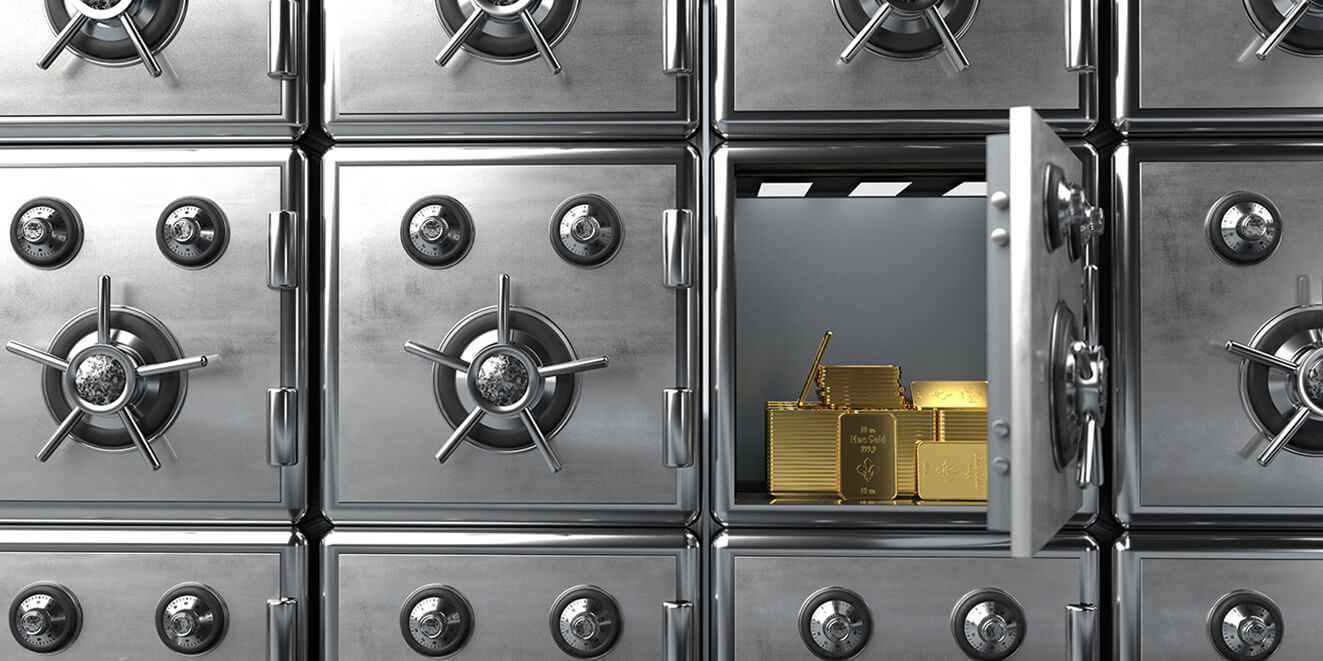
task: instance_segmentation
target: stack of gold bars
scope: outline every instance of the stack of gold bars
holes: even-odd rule
[[[780,500],[836,498],[852,501],[986,501],[986,381],[912,381],[908,399],[901,383],[901,368],[888,365],[820,365],[831,335],[829,331],[824,337],[798,401],[767,401],[768,491]],[[813,384],[817,385],[817,402],[805,401]]]

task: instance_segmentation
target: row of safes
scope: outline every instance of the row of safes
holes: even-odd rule
[[[10,352],[0,362],[0,417],[6,426],[0,512],[5,520],[152,519],[291,521],[307,508],[307,475],[322,470],[326,512],[337,521],[684,523],[699,509],[699,465],[711,467],[714,512],[724,523],[780,525],[852,521],[856,525],[911,525],[923,521],[977,526],[1020,497],[1055,504],[1059,525],[1095,492],[1076,486],[1077,466],[1087,458],[1116,488],[1116,509],[1125,523],[1295,525],[1319,515],[1316,364],[1323,319],[1308,277],[1323,234],[1311,218],[1323,151],[1304,144],[1128,145],[1113,159],[1118,192],[1112,225],[1115,331],[1104,332],[1118,360],[1096,364],[1114,386],[1099,393],[1053,351],[1088,344],[1078,268],[1034,226],[988,243],[987,225],[1009,212],[1026,222],[1045,207],[1030,194],[999,198],[995,171],[1044,170],[988,155],[981,143],[921,145],[731,146],[718,153],[716,213],[707,221],[696,212],[696,160],[686,148],[594,147],[341,148],[324,162],[321,212],[309,212],[307,163],[290,149],[48,149],[0,151],[0,207],[13,210],[11,249],[4,252],[0,324]],[[824,328],[836,332],[822,365],[901,365],[904,381],[954,379],[989,382],[989,465],[951,468],[988,475],[989,504],[773,502],[767,482],[766,403],[795,401]],[[985,250],[1001,241],[1061,266],[1060,276],[1012,282]],[[1082,428],[1081,414],[1113,430],[1115,462],[1053,425]],[[1052,157],[1073,170],[1064,181],[1089,181],[1082,164],[1062,146]],[[1012,287],[1038,306],[1006,316]],[[851,195],[871,184],[922,193]],[[1028,366],[998,369],[1018,345]],[[991,485],[998,476],[1023,480],[1007,495]],[[788,183],[802,192],[790,197],[762,193]]]
[[[1112,620],[1111,659],[1183,661],[1266,659],[1297,661],[1315,658],[1323,636],[1311,623],[1317,610],[1320,538],[1127,536],[1111,548],[1113,586],[1103,586],[1099,575],[1109,553],[1083,534],[1057,537],[1039,559],[1012,559],[1003,540],[978,534],[934,536],[783,532],[724,534],[707,551],[686,533],[337,530],[311,551],[297,532],[223,530],[0,530],[0,598],[9,600],[9,635],[0,634],[0,651],[6,659],[169,659],[206,654],[208,659],[303,661],[315,639],[325,660],[445,658],[491,660],[606,658],[633,661],[809,661],[820,659],[947,661],[958,659],[1100,660],[1103,610]],[[699,561],[704,553],[714,562],[709,593],[699,587]],[[320,576],[307,574],[308,554],[321,553]]]
[[[51,0],[14,7],[0,35],[7,48],[0,55],[0,138],[20,140],[168,137],[288,139],[308,126],[308,95],[320,84],[325,94],[324,127],[337,138],[683,136],[695,131],[701,96],[713,92],[716,128],[730,135],[888,135],[985,133],[1005,126],[998,110],[1021,104],[1053,109],[1049,118],[1060,131],[1078,135],[1109,119],[1124,131],[1298,132],[1323,128],[1323,87],[1316,57],[1323,54],[1323,9],[1310,0],[1234,0],[1193,8],[1117,0],[1109,13],[1099,0],[1037,0],[1004,4],[974,0],[702,0],[410,0],[386,4],[338,0],[240,0],[215,7],[178,0]],[[1115,82],[1115,106],[1107,116],[1099,107],[1100,87]],[[1110,60],[1116,80],[1102,82],[1097,72],[1101,60]],[[322,52],[308,51],[309,32],[323,34]],[[321,60],[322,81],[308,74],[313,59]],[[701,80],[704,57],[711,58],[711,81]],[[1113,30],[1100,18],[1114,13]]]

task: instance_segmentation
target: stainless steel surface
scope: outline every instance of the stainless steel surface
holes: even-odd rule
[[[716,129],[726,137],[794,137],[985,134],[1007,128],[1005,109],[1015,105],[1033,105],[1062,133],[1083,134],[1097,119],[1097,78],[1086,69],[1068,70],[1062,54],[1097,51],[1097,21],[1072,18],[1097,15],[1096,0],[1084,0],[1084,12],[1070,0],[980,3],[967,32],[960,38],[959,47],[974,64],[967,71],[955,71],[966,61],[948,48],[957,65],[942,56],[910,61],[886,59],[871,53],[855,57],[847,67],[841,63],[857,46],[843,48],[852,37],[827,3],[796,0],[715,0],[712,62],[714,74],[713,112]],[[868,2],[879,13],[891,4]]]
[[[684,522],[692,518],[697,498],[697,466],[667,469],[657,458],[666,423],[659,395],[665,388],[697,388],[697,291],[667,289],[662,266],[663,210],[694,207],[695,169],[688,149],[612,147],[566,149],[529,147],[419,148],[337,148],[326,158],[325,309],[325,503],[336,521]],[[493,453],[446,444],[454,452],[443,466],[428,461],[449,431],[433,390],[438,378],[451,379],[454,366],[431,368],[400,348],[405,341],[439,337],[450,327],[457,348],[471,347],[473,354],[459,356],[466,371],[490,340],[484,333],[470,344],[454,333],[470,326],[464,318],[490,314],[491,287],[501,273],[512,276],[512,325],[517,332],[541,318],[574,347],[611,356],[609,369],[578,375],[578,401],[551,442],[564,468],[553,476],[541,459],[488,443]],[[423,269],[402,250],[396,222],[380,223],[382,206],[405,209],[416,200],[443,193],[458,199],[472,213],[475,239],[467,257],[445,270]],[[616,206],[626,231],[618,255],[597,268],[585,269],[565,262],[548,243],[548,221],[563,200],[589,190]],[[461,407],[452,423],[461,429],[476,422],[463,419],[479,402],[459,388]],[[493,429],[518,429],[525,423],[484,414]],[[495,182],[520,181],[517,194]],[[393,439],[387,452],[375,443],[381,438]],[[388,331],[380,324],[383,314],[392,319]]]
[[[1065,607],[1069,604],[1099,604],[1099,552],[1093,541],[1082,535],[1057,538],[1037,559],[1012,559],[1006,538],[976,534],[940,536],[805,533],[723,533],[715,539],[712,582],[715,632],[713,658],[717,661],[756,659],[768,661],[812,659],[795,625],[797,611],[806,598],[824,587],[839,586],[858,594],[873,613],[875,629],[870,641],[853,658],[865,661],[901,658],[914,661],[947,661],[966,657],[952,638],[950,619],[954,607],[970,590],[993,586],[1013,596],[1024,608],[1023,643],[1014,658],[1058,659],[1067,657]]]
[[[1121,146],[1116,156],[1114,261],[1117,285],[1114,308],[1115,338],[1114,462],[1117,484],[1115,509],[1121,521],[1131,526],[1190,526],[1236,522],[1262,527],[1303,524],[1322,513],[1323,484],[1313,456],[1283,453],[1266,469],[1255,463],[1268,442],[1245,409],[1238,369],[1244,360],[1224,350],[1227,339],[1246,341],[1267,321],[1287,310],[1307,310],[1318,301],[1301,300],[1299,278],[1310,280],[1317,271],[1311,246],[1323,241],[1323,231],[1313,222],[1288,223],[1289,238],[1265,262],[1242,267],[1221,259],[1208,244],[1201,224],[1206,209],[1231,191],[1252,191],[1273,200],[1286,220],[1311,218],[1320,202],[1316,189],[1298,183],[1323,175],[1323,152],[1310,143],[1230,143],[1201,146],[1154,143]],[[1279,401],[1283,411],[1291,400],[1284,387]],[[1279,356],[1294,364],[1289,351]]]
[[[235,140],[239,135],[251,140],[288,140],[300,134],[306,122],[307,79],[272,80],[267,76],[269,51],[279,46],[287,63],[301,62],[304,23],[297,20],[290,30],[297,43],[282,43],[281,35],[268,35],[271,19],[267,0],[239,0],[223,3],[191,1],[173,37],[151,57],[141,58],[153,76],[145,75],[134,60],[129,67],[90,62],[74,52],[57,56],[69,39],[100,24],[93,20],[62,32],[58,41],[45,12],[46,2],[15,2],[0,30],[0,41],[8,45],[0,54],[0,69],[6,82],[0,93],[0,138],[10,142],[63,142],[97,140],[186,139]],[[106,31],[124,34],[142,3],[122,3],[108,12],[127,7],[129,11],[107,18]],[[85,3],[71,3],[74,22],[83,23],[84,12],[101,15]],[[136,44],[140,54],[152,55],[146,43]]]
[[[475,623],[468,642],[450,658],[465,660],[571,658],[559,649],[548,628],[548,611],[567,589],[585,585],[597,586],[616,601],[624,625],[608,658],[635,659],[695,658],[700,646],[698,640],[678,641],[682,626],[659,627],[658,615],[697,602],[699,549],[695,538],[684,532],[643,532],[635,530],[589,533],[554,530],[532,532],[459,530],[446,532],[336,529],[323,543],[323,655],[328,661],[402,657],[410,653],[397,621],[401,602],[421,584],[444,582],[470,601]]]
[[[1113,38],[1115,85],[1113,117],[1119,130],[1133,134],[1176,133],[1214,135],[1261,133],[1284,134],[1307,132],[1323,126],[1323,68],[1316,59],[1283,52],[1263,61],[1253,55],[1263,45],[1261,34],[1241,2],[1208,3],[1195,10],[1178,3],[1115,0],[1115,32]],[[1310,16],[1314,26],[1321,24],[1318,16]]]
[[[67,338],[72,347],[96,353],[96,311],[83,312],[89,285],[102,274],[110,274],[114,300],[134,307],[112,306],[110,334],[125,356],[146,351],[141,331],[126,333],[120,325],[136,317],[157,324],[180,343],[167,365],[148,366],[148,372],[201,365],[201,358],[173,363],[189,353],[215,352],[225,358],[194,374],[167,437],[154,438],[162,428],[137,430],[152,437],[124,437],[124,444],[153,450],[164,469],[147,480],[136,477],[140,459],[79,445],[54,453],[49,445],[41,452],[49,461],[13,460],[0,469],[0,520],[54,520],[291,521],[305,509],[304,465],[276,469],[268,466],[264,393],[273,386],[307,390],[303,337],[306,327],[304,291],[274,292],[266,288],[267,232],[265,216],[270,209],[303,207],[305,165],[301,154],[280,148],[194,150],[105,148],[83,149],[7,150],[0,157],[0,208],[18,208],[38,190],[57,195],[89,214],[84,247],[70,263],[57,269],[34,269],[12,256],[0,261],[0,272],[10,292],[0,305],[0,335],[44,342],[73,316],[85,319],[90,336]],[[205,269],[182,269],[161,255],[154,238],[157,216],[175,200],[202,193],[228,213],[233,236],[223,257]],[[51,427],[70,422],[47,411],[40,368],[13,357],[0,361],[0,380],[12,385],[0,402],[0,417],[12,431],[0,443],[6,457],[29,457]],[[115,430],[133,422],[93,416],[86,423]],[[293,253],[306,255],[305,237],[298,236]],[[68,402],[76,390],[72,379],[65,384],[63,398]],[[162,406],[173,408],[173,396],[161,391]],[[306,417],[306,402],[300,397],[297,415]],[[147,383],[177,376],[165,374],[141,380]]]
[[[1317,570],[1323,539],[1299,535],[1219,534],[1215,536],[1131,533],[1115,544],[1116,599],[1114,605],[1114,657],[1123,661],[1146,659],[1185,661],[1231,658],[1215,649],[1212,632],[1223,633],[1221,617],[1210,621],[1219,607],[1243,603],[1274,604],[1279,616],[1266,609],[1259,613],[1265,625],[1275,620],[1278,647],[1270,653],[1272,661],[1301,661],[1317,658],[1323,635],[1311,622],[1323,574]],[[1263,647],[1271,628],[1258,632],[1232,629],[1228,646],[1243,648]],[[1251,659],[1268,658],[1261,649],[1244,657]]]
[[[6,601],[35,580],[62,584],[75,594],[83,614],[81,630],[73,644],[55,658],[83,661],[114,659],[161,661],[181,658],[165,646],[157,633],[155,616],[162,595],[183,583],[203,583],[215,591],[228,607],[228,632],[206,659],[302,661],[303,656],[267,657],[266,602],[275,596],[301,600],[305,594],[305,552],[303,537],[289,530],[236,529],[186,532],[143,528],[34,528],[0,530],[0,594]],[[9,635],[0,635],[0,656],[9,659],[42,658],[25,650]],[[286,645],[311,631],[305,620],[295,618],[284,632]]]
[[[323,123],[336,139],[453,139],[461,137],[569,137],[684,136],[693,131],[697,114],[698,76],[675,75],[675,67],[697,60],[698,38],[674,32],[692,19],[694,0],[678,0],[679,5],[655,0],[582,0],[564,37],[552,47],[564,73],[549,76],[546,67],[532,62],[513,63],[488,61],[459,51],[458,39],[452,40],[438,19],[437,7],[431,2],[395,3],[388,7],[351,0],[326,0],[322,23],[326,37]],[[454,45],[437,57],[437,51],[447,39]],[[445,68],[437,68],[437,60],[453,58]],[[658,61],[659,53],[666,56],[665,67]]]

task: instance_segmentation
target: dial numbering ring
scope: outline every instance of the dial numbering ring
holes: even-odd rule
[[[47,269],[59,268],[70,262],[81,250],[83,239],[83,224],[74,208],[62,200],[51,198],[39,198],[30,201],[21,207],[12,220],[10,234],[11,244],[15,252],[22,260],[35,267]]]
[[[1002,590],[994,588],[984,588],[967,593],[953,608],[951,619],[952,634],[958,647],[966,656],[977,661],[998,661],[1009,658],[1019,650],[1026,637],[1026,618],[1023,608],[1014,597]]]
[[[412,650],[426,657],[445,657],[456,653],[467,643],[474,626],[474,616],[470,604],[460,593],[450,586],[435,584],[418,588],[406,598],[400,612],[401,635]]]
[[[1246,266],[1260,263],[1271,257],[1281,244],[1283,228],[1282,214],[1276,205],[1268,198],[1257,193],[1238,191],[1226,195],[1213,204],[1205,218],[1205,234],[1211,248],[1218,257],[1233,265]]]
[[[572,264],[587,268],[594,268],[609,262],[619,251],[623,243],[624,229],[620,214],[608,200],[596,194],[585,194],[566,199],[551,217],[550,240],[558,256]]]
[[[408,209],[401,223],[400,234],[401,243],[406,253],[416,262],[428,268],[443,269],[453,266],[463,260],[472,247],[474,239],[474,225],[468,210],[456,199],[446,196],[429,196],[418,201]]]
[[[849,659],[860,653],[868,644],[873,629],[871,612],[861,596],[838,586],[820,590],[807,598],[801,607],[798,619],[798,628],[802,641],[815,656],[829,660]]]
[[[1282,613],[1273,600],[1262,593],[1249,590],[1236,590],[1221,597],[1210,610],[1208,616],[1208,633],[1211,644],[1220,656],[1228,661],[1262,661],[1271,657],[1281,644],[1284,632]]]
[[[172,262],[184,268],[195,269],[205,268],[219,260],[227,247],[230,233],[228,220],[216,204],[203,198],[183,198],[168,205],[158,219],[156,234],[157,245],[163,255]]]

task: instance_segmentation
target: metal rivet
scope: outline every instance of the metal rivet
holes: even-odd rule
[[[1009,473],[1010,467],[1010,461],[1004,457],[996,457],[991,461],[991,465],[999,474],[1005,474]]]
[[[1010,240],[1009,233],[1005,228],[997,228],[991,232],[990,237],[994,244],[1004,247],[1008,245]]]
[[[992,428],[993,431],[997,436],[1004,437],[1008,436],[1010,431],[1010,427],[1008,423],[1002,420],[998,420],[993,423]]]
[[[1000,210],[1005,210],[1009,208],[1010,201],[1007,193],[1003,191],[996,191],[990,195],[989,200],[994,207]]]

